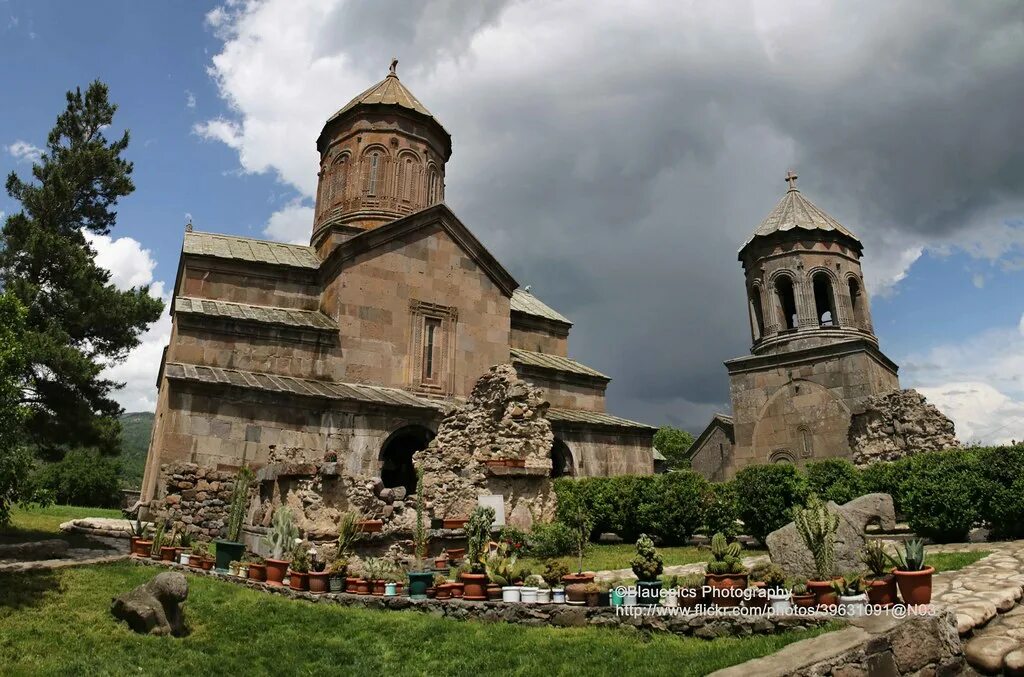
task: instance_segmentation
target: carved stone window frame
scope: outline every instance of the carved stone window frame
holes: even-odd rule
[[[408,381],[413,390],[427,394],[450,396],[454,394],[455,374],[456,332],[458,313],[456,308],[413,299],[410,303],[411,329],[411,370]],[[436,378],[425,379],[423,374],[424,340],[427,320],[434,320],[440,323],[440,336],[434,339],[440,343],[437,351]]]

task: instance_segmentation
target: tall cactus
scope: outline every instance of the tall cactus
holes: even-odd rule
[[[280,561],[286,552],[291,552],[295,540],[299,535],[298,529],[293,522],[291,512],[286,506],[280,506],[273,516],[271,530],[269,536],[264,539],[270,545],[272,553],[271,558]]]
[[[794,511],[794,524],[804,544],[812,554],[819,580],[831,580],[835,566],[835,537],[840,519],[816,495],[812,495],[805,508],[799,508]]]
[[[247,466],[241,466],[235,478],[231,500],[227,533],[227,541],[238,542],[241,537],[241,533],[249,501],[249,491],[254,475],[251,469]]]

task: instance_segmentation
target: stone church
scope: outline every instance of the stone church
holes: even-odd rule
[[[452,153],[451,135],[398,78],[393,63],[389,74],[328,118],[316,142],[320,157],[319,185],[309,245],[296,245],[187,230],[173,292],[171,337],[159,369],[156,417],[141,496],[151,500],[159,489],[161,464],[187,463],[228,470],[246,461],[258,467],[280,458],[311,462],[335,456],[346,474],[381,478],[386,486],[414,488],[413,454],[426,448],[445,412],[466,398],[477,379],[495,365],[511,363],[520,377],[543,390],[554,438],[551,450],[551,475],[650,474],[653,470],[653,428],[605,412],[606,375],[568,357],[571,322],[521,286],[444,203],[446,164]]]
[[[746,301],[752,337],[751,355],[726,361],[733,415],[716,414],[691,448],[691,468],[713,480],[727,479],[747,465],[780,462],[803,465],[807,460],[843,456],[861,464],[877,459],[892,460],[908,453],[958,446],[951,421],[913,390],[900,390],[897,365],[879,349],[861,267],[862,244],[852,232],[808,200],[797,188],[795,174],[788,173],[788,191],[738,251],[745,275]]]

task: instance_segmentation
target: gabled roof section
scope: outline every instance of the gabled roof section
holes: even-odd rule
[[[547,410],[547,418],[553,422],[569,424],[580,424],[604,427],[627,428],[648,431],[655,431],[656,427],[614,416],[606,413],[572,409],[556,408],[552,407]]]
[[[544,303],[525,288],[515,289],[511,299],[511,310],[558,323],[562,323],[571,326],[571,321]]]
[[[720,413],[715,413],[707,426],[695,440],[687,452],[687,456],[691,457],[697,452],[716,428],[720,428],[724,430],[731,442],[735,443],[733,417]]]
[[[860,249],[860,242],[854,234],[802,195],[795,185],[796,176],[792,176],[791,186],[781,200],[762,222],[741,248],[740,253],[757,238],[770,236],[777,233],[784,233],[792,231],[821,232],[830,232],[850,240]]]
[[[610,381],[610,377],[575,360],[565,357],[515,348],[511,348],[510,353],[513,364],[519,364],[531,367],[575,374]]]
[[[306,245],[299,245],[219,234],[193,231],[186,232],[183,247],[183,254],[212,257],[314,270],[319,268],[320,260],[313,248]]]
[[[400,389],[349,383],[319,381],[271,374],[180,363],[166,363],[164,373],[167,379],[202,383],[226,385],[263,391],[336,400],[347,400],[375,404],[439,410],[443,408],[442,403],[421,398]]]
[[[445,204],[440,203],[386,224],[363,232],[339,244],[331,253],[325,263],[329,262],[333,265],[351,260],[361,255],[381,248],[399,238],[427,227],[439,225],[464,252],[482,269],[507,297],[511,297],[519,285],[512,276]]]
[[[211,317],[230,319],[282,326],[307,328],[326,331],[338,331],[337,323],[322,312],[287,308],[254,305],[223,301],[190,297],[176,297],[173,311],[185,314],[196,314]]]

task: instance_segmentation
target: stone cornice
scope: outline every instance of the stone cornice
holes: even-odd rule
[[[872,342],[862,338],[825,345],[772,354],[746,356],[729,360],[724,363],[730,375],[779,367],[792,366],[817,362],[823,359],[839,357],[861,353],[865,353],[883,367],[895,375],[898,371],[898,365],[889,358]]]

